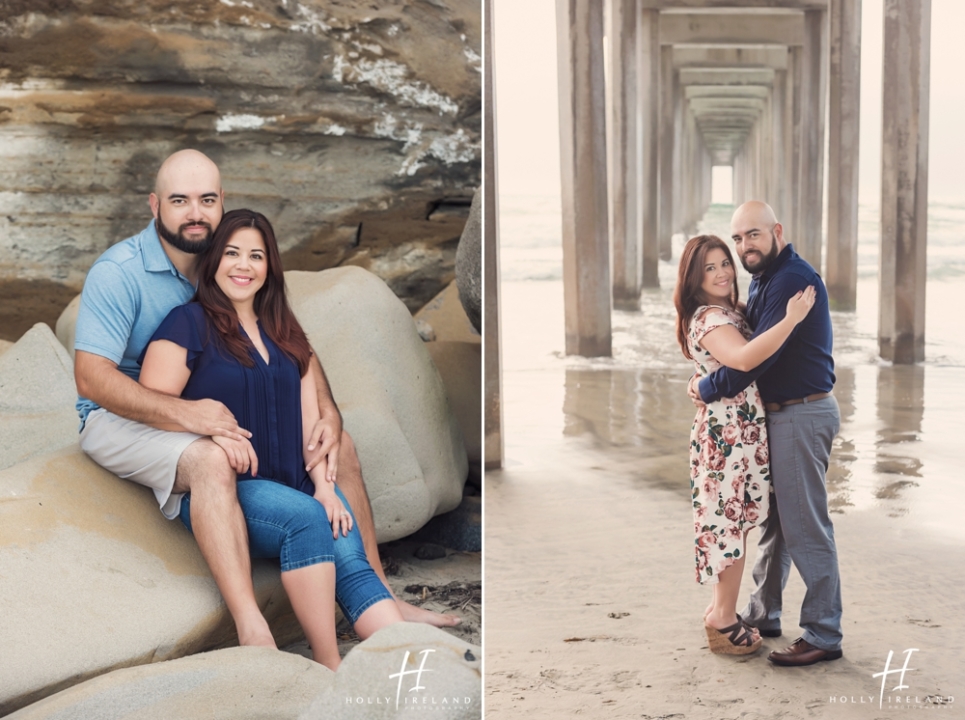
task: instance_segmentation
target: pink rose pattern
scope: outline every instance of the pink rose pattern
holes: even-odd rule
[[[698,412],[692,428],[690,449],[691,485],[695,527],[696,580],[702,583],[715,583],[720,572],[741,557],[742,537],[747,530],[758,525],[767,515],[772,493],[764,409],[756,385],[752,383],[735,398],[723,399],[705,406]],[[724,324],[734,325],[747,338],[750,331],[743,317],[732,310],[713,306],[707,313],[698,308],[689,330],[689,341],[698,376],[706,376],[722,365],[698,344],[707,332]]]

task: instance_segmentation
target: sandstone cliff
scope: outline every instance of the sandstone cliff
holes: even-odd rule
[[[195,147],[209,154],[222,168],[227,208],[252,207],[265,213],[276,226],[287,269],[314,270],[341,265],[360,265],[381,276],[412,311],[420,307],[452,280],[456,246],[480,172],[480,14],[478,0],[392,0],[376,3],[357,0],[224,0],[201,3],[176,0],[9,0],[0,5],[0,281],[14,284],[4,295],[0,337],[15,339],[36,320],[52,321],[80,286],[91,263],[109,245],[142,229],[150,218],[146,200],[159,162],[176,148]],[[36,300],[57,307],[51,318],[41,314]],[[20,311],[22,327],[6,330]]]

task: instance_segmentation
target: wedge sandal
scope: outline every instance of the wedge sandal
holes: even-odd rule
[[[710,651],[716,654],[733,655],[747,655],[758,651],[762,646],[762,639],[753,640],[753,628],[748,625],[738,616],[738,621],[734,624],[723,629],[719,630],[708,625],[705,626]]]

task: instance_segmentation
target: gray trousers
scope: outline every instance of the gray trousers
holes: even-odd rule
[[[752,572],[756,588],[742,614],[743,618],[758,628],[775,630],[781,627],[782,597],[792,561],[799,572],[807,589],[801,610],[800,623],[805,641],[821,649],[836,650],[841,647],[842,605],[837,555],[832,522],[829,515],[825,479],[833,440],[839,429],[840,417],[836,399],[829,397],[817,401],[787,406],[767,415],[771,475],[776,499],[762,528],[758,557]]]

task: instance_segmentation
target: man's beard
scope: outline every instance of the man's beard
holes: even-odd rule
[[[205,222],[194,222],[181,225],[176,232],[171,231],[158,216],[155,224],[159,236],[179,250],[188,254],[199,254],[205,252],[211,245],[213,233],[211,225]],[[208,229],[206,234],[201,240],[189,240],[183,234],[185,229],[193,226],[202,226]]]
[[[770,250],[765,254],[761,254],[761,258],[756,265],[752,266],[745,260],[745,255],[741,255],[740,259],[741,263],[745,270],[752,274],[758,274],[766,270],[769,266],[779,254],[777,244],[772,234],[771,238],[772,242]]]

